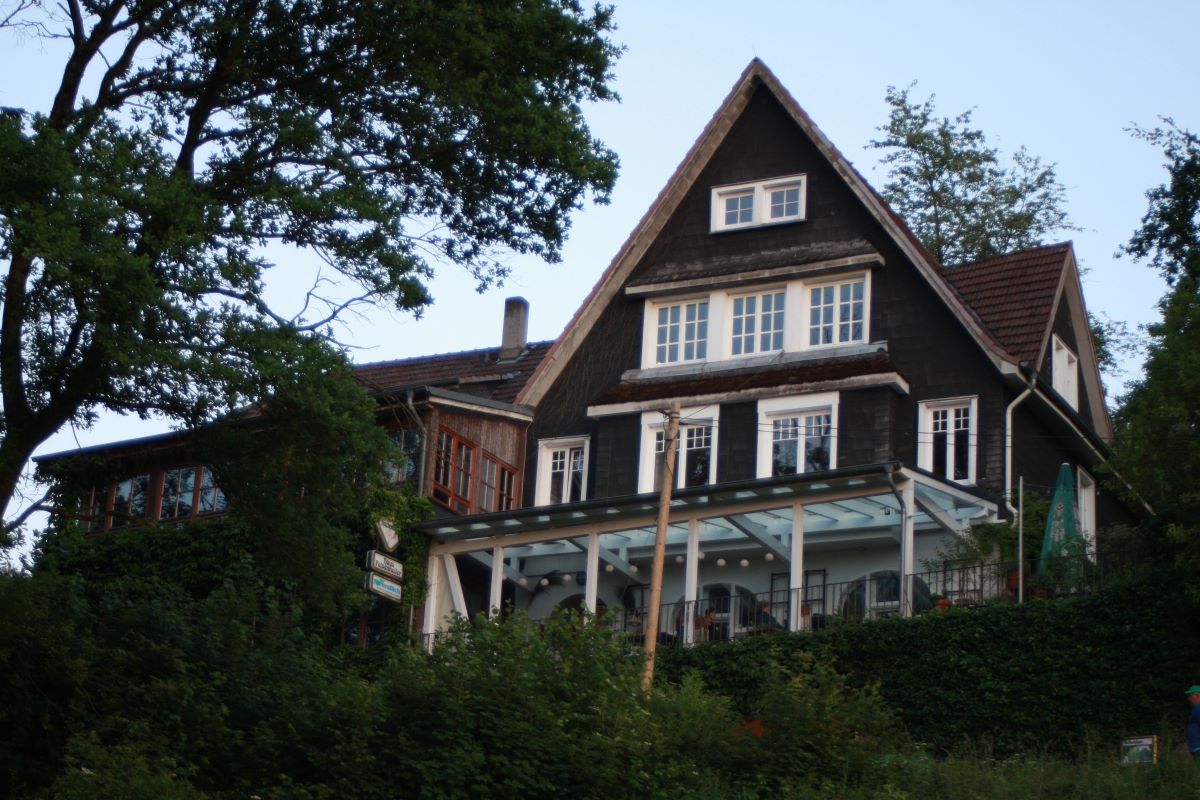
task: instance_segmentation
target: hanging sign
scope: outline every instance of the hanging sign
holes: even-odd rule
[[[367,552],[366,567],[369,571],[381,573],[399,580],[404,578],[403,563],[375,550],[372,550]]]
[[[370,573],[367,577],[365,589],[370,592],[395,602],[400,602],[402,594],[402,587],[397,583],[378,573]]]
[[[395,551],[399,543],[398,535],[392,526],[386,520],[380,519],[376,524],[376,530],[379,541],[385,550],[389,553]]]

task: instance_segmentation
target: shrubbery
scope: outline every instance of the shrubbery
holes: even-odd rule
[[[833,665],[856,686],[878,685],[882,696],[903,721],[911,737],[946,753],[967,745],[985,745],[998,753],[1076,751],[1089,733],[1111,742],[1125,736],[1158,730],[1163,717],[1185,715],[1180,691],[1195,680],[1195,654],[1200,651],[1200,612],[1181,575],[1161,574],[1083,598],[996,606],[925,616],[913,621],[884,619],[865,625],[829,629],[796,636],[756,637],[726,645],[711,645],[666,653],[660,661],[665,674],[675,680],[690,670],[699,670],[708,688],[730,698],[737,709],[750,713],[759,701],[759,683],[778,668],[789,669],[802,654]]]

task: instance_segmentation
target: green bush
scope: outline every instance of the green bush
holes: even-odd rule
[[[760,701],[764,678],[777,668],[791,669],[802,652],[837,668],[855,686],[878,685],[883,699],[899,716],[911,736],[941,752],[952,752],[966,745],[986,745],[999,754],[1043,751],[1076,752],[1090,733],[1110,741],[1132,734],[1156,731],[1163,717],[1183,719],[1187,712],[1180,690],[1196,680],[1195,652],[1200,652],[1200,613],[1183,577],[1162,573],[1148,579],[1117,585],[1094,596],[956,611],[909,620],[892,619],[801,634],[761,637],[664,653],[660,662],[665,679],[674,680],[687,671],[699,671],[709,689],[729,698],[737,710],[750,714]]]

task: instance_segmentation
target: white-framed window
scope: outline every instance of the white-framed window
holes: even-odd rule
[[[738,356],[780,351],[784,348],[786,292],[783,288],[759,293],[733,296],[729,300],[730,356]]]
[[[1077,522],[1081,534],[1088,547],[1089,552],[1094,553],[1096,544],[1096,481],[1082,467],[1076,469],[1077,475]]]
[[[538,505],[549,505],[586,500],[586,492],[590,441],[588,437],[566,437],[540,440],[539,447],[538,471],[534,502]]]
[[[761,478],[802,473],[837,468],[837,456],[838,392],[812,394],[765,399],[758,402],[757,477]]]
[[[1052,384],[1055,391],[1074,409],[1078,410],[1078,386],[1079,380],[1078,357],[1059,337],[1053,336]]]
[[[696,300],[655,306],[654,312],[654,338],[655,344],[654,363],[662,365],[681,362],[704,361],[707,357],[709,301],[705,298]]]
[[[917,438],[918,467],[957,483],[972,485],[976,482],[978,397],[967,397],[922,402],[919,406]]]
[[[682,488],[712,484],[716,482],[719,406],[682,408],[676,457],[675,488]],[[665,451],[665,436],[666,418],[660,411],[642,413],[642,433],[639,475],[639,492],[656,491],[661,484],[662,455]]]
[[[808,313],[806,342],[808,347],[817,347],[866,341],[867,282],[865,276],[860,275],[853,278],[806,286]]]
[[[834,277],[789,280],[785,283],[735,290],[715,289],[703,295],[692,294],[661,300],[644,301],[642,369],[692,363],[721,361],[862,344],[870,340],[871,273],[859,271]]]
[[[711,232],[717,232],[800,221],[806,218],[806,175],[800,174],[769,179],[761,181],[714,187],[711,196]]]

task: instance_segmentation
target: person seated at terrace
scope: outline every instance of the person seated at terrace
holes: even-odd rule
[[[761,630],[781,630],[783,627],[775,617],[770,613],[770,603],[766,601],[762,601],[759,606],[755,618],[755,627]]]

